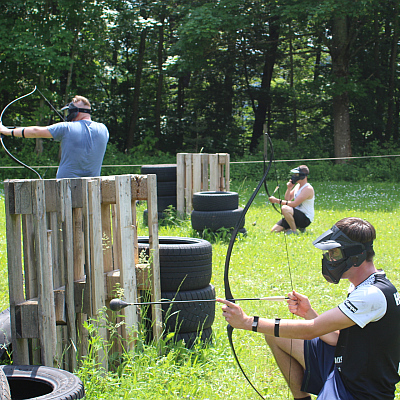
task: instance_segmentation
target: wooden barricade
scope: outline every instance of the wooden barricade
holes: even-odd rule
[[[206,154],[208,153],[177,153],[177,212],[182,218],[186,214],[190,214],[192,210],[192,201],[193,193],[204,191],[229,191],[230,171],[230,155],[226,153]]]
[[[62,368],[72,371],[77,367],[77,351],[79,356],[84,356],[88,346],[88,335],[82,324],[88,319],[100,320],[110,299],[116,296],[114,292],[117,283],[123,291],[124,299],[130,303],[138,302],[138,290],[150,290],[153,302],[161,299],[158,232],[156,175],[122,175],[110,177],[51,180],[9,180],[4,183],[5,195],[10,311],[13,352],[13,363],[18,364],[40,364]],[[136,200],[147,200],[148,210],[149,243],[152,257],[149,265],[139,265],[136,222]],[[123,335],[128,347],[132,348],[138,327],[138,311],[136,307],[128,307],[121,311],[125,320]],[[153,335],[155,339],[161,338],[162,330],[161,305],[152,305]],[[105,341],[109,340],[104,321],[98,324],[98,332]],[[100,362],[107,368],[107,353],[99,351],[97,355]]]

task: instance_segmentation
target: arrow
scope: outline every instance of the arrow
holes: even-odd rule
[[[120,299],[111,299],[109,306],[112,311],[118,311],[128,306],[156,305],[161,304],[191,303],[216,302],[216,299],[192,300],[164,300],[152,302],[130,303],[124,301]],[[249,298],[228,299],[228,301],[234,302],[237,301],[284,301],[288,299],[288,297],[282,296],[269,296],[271,297]]]

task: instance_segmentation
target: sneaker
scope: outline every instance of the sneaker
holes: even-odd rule
[[[286,232],[285,230],[285,234],[288,235],[293,234],[298,235],[298,232],[296,231],[294,231],[290,229],[289,228]]]

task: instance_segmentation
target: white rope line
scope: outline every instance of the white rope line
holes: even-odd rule
[[[296,159],[278,160],[274,160],[274,162],[291,162],[314,161],[339,160],[361,159],[376,158],[383,158],[400,157],[400,153],[395,155],[377,155],[365,156],[343,157],[322,158]],[[140,167],[144,164],[119,164],[114,165],[102,165],[102,168],[131,167]],[[230,161],[230,164],[245,164],[258,163],[262,163],[265,161],[261,160],[262,161]],[[22,169],[25,167],[19,166],[0,166],[0,169]],[[32,168],[58,168],[58,165],[54,166],[53,165],[47,166],[39,165],[41,166],[32,166]]]

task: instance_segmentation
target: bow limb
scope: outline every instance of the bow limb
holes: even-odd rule
[[[230,260],[234,244],[241,225],[244,219],[247,212],[261,188],[265,181],[270,170],[272,163],[272,156],[269,161],[268,167],[264,169],[264,174],[243,210],[243,211],[234,229],[229,243],[225,261],[224,277],[225,299],[234,299],[231,289],[229,281],[229,268]],[[244,377],[250,385],[260,397],[260,398],[264,399],[264,398],[247,376],[240,363],[234,347],[233,340],[233,332],[234,328],[228,324],[227,327],[227,334],[230,346],[235,360]],[[272,154],[273,157],[273,151]]]
[[[4,135],[1,135],[0,140],[2,146],[8,156],[17,163],[31,171],[37,175],[39,179],[42,179],[41,175],[34,169],[31,167],[27,165],[18,159],[13,155],[11,153],[7,148],[4,143],[3,139]],[[5,106],[0,115],[0,122],[3,126],[3,116],[8,107],[12,105],[14,103],[22,99],[31,95],[37,90],[38,90],[36,85],[33,90],[30,92],[26,94],[15,99]],[[41,93],[40,90],[39,93]]]

